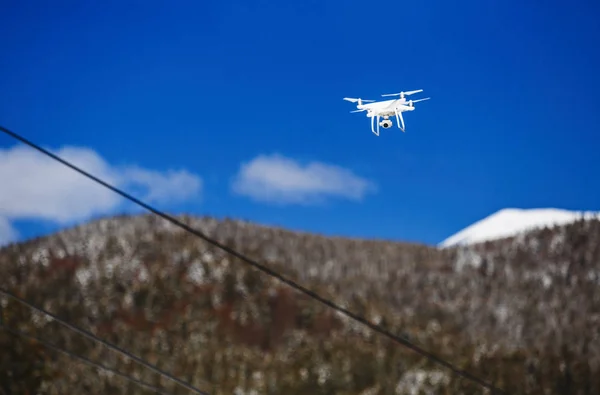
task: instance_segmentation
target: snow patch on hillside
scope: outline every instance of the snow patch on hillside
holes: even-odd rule
[[[569,224],[581,219],[600,219],[600,212],[590,212],[572,211],[552,208],[542,209],[523,209],[507,208],[499,211],[469,226],[441,242],[438,246],[444,248],[460,245],[468,245],[515,236],[531,230],[547,227]]]

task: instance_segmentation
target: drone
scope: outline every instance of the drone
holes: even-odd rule
[[[421,89],[418,90],[381,95],[382,97],[399,96],[398,99],[385,100],[377,102],[374,100],[366,100],[359,98],[350,98],[346,97],[342,99],[350,102],[357,103],[358,110],[350,111],[353,113],[367,111],[367,117],[371,118],[371,128],[373,133],[379,137],[380,126],[388,130],[392,125],[391,116],[395,116],[397,121],[398,128],[405,133],[405,125],[402,112],[415,111],[414,103],[430,99],[430,97],[416,100],[406,100],[406,96],[412,95],[424,91]],[[377,128],[375,128],[375,117],[377,124]],[[362,104],[364,103],[371,103],[369,104]]]

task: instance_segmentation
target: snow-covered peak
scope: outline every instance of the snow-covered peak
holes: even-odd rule
[[[600,212],[590,212],[572,211],[552,208],[540,209],[522,209],[508,208],[499,211],[469,226],[441,242],[438,246],[444,248],[459,245],[473,244],[512,236],[535,229],[572,223],[582,218],[587,219],[600,218]]]

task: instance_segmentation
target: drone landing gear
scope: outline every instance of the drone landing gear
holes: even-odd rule
[[[398,128],[404,133],[405,131],[405,126],[403,118],[400,111],[399,113],[396,109],[395,114],[397,121]],[[400,124],[402,124],[402,127],[400,127]]]
[[[374,116],[372,117],[371,118],[371,122],[372,132],[377,136],[379,136],[379,128],[380,124],[379,119],[380,121],[380,116]],[[375,131],[375,118],[377,118],[377,128]]]
[[[386,129],[390,128],[393,124],[389,116],[383,116],[384,121],[379,120],[383,117],[379,115],[371,117],[371,122],[372,132],[378,137],[380,133],[380,126]],[[400,111],[395,111],[396,118],[398,127],[402,132],[405,132],[405,126],[403,118]],[[377,123],[377,127],[375,129],[375,123]]]

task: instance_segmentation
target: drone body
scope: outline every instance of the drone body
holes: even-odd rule
[[[379,137],[380,126],[386,129],[390,128],[392,124],[390,117],[395,116],[397,121],[398,128],[405,132],[405,126],[402,112],[414,111],[414,103],[430,99],[428,98],[407,101],[405,96],[415,94],[424,90],[419,90],[382,95],[383,96],[400,96],[400,99],[394,99],[377,102],[373,100],[365,100],[358,98],[344,98],[344,100],[357,103],[358,110],[350,111],[353,113],[366,111],[367,117],[371,118],[371,124],[372,132]],[[375,128],[375,121],[378,126]],[[363,103],[368,102],[368,104]]]

